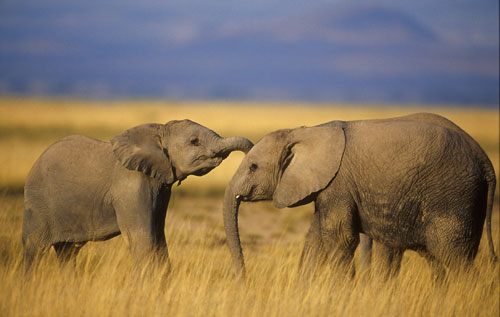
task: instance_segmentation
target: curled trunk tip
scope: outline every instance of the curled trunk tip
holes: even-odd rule
[[[245,138],[241,137],[230,137],[228,138],[224,138],[222,142],[223,144],[223,150],[227,152],[236,151],[241,151],[245,153],[248,153],[253,146],[253,143],[249,140]]]

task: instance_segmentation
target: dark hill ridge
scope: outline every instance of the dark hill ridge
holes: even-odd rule
[[[298,16],[285,18],[278,21],[265,21],[260,23],[236,24],[223,25],[211,32],[206,32],[203,36],[207,39],[215,38],[219,41],[225,38],[233,41],[253,39],[260,42],[274,42],[286,44],[314,40],[326,43],[361,46],[370,45],[404,44],[412,45],[416,42],[432,43],[438,40],[438,36],[430,29],[410,15],[400,11],[383,7],[366,7],[337,9],[333,7],[328,7],[318,11]]]
[[[333,28],[337,28],[355,31],[364,31],[373,29],[384,30],[396,29],[404,31],[409,38],[421,40],[435,40],[436,36],[431,30],[419,22],[413,17],[401,11],[384,7],[363,7],[356,9],[350,9],[335,11],[334,9],[327,11],[323,11],[322,14],[318,14],[318,21],[324,21],[323,25]]]

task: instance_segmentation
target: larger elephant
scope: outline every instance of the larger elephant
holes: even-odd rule
[[[378,120],[336,121],[317,126],[275,131],[262,138],[244,158],[226,189],[223,210],[225,230],[233,261],[238,272],[244,271],[244,262],[238,230],[238,210],[241,201],[272,200],[277,208],[292,207],[314,202],[315,210],[302,254],[301,263],[310,262],[315,263],[334,260],[350,274],[354,274],[353,257],[361,233],[381,244],[377,249],[385,263],[387,274],[398,269],[404,251],[410,249],[419,252],[439,272],[445,267],[455,267],[472,262],[477,252],[485,218],[491,258],[496,259],[491,234],[491,217],[496,179],[492,164],[477,142],[452,122],[438,115],[422,113],[403,117]]]
[[[36,258],[53,246],[59,259],[63,262],[75,257],[82,245],[89,241],[107,240],[122,233],[135,260],[139,262],[149,257],[166,260],[168,255],[164,232],[165,218],[173,183],[180,182],[190,175],[202,176],[216,167],[234,150],[246,152],[254,145],[248,140],[241,137],[222,138],[213,131],[189,120],[169,121],[165,124],[145,124],[130,129],[112,138],[109,143],[79,135],[69,136],[50,146],[35,163],[28,176],[25,185],[24,214],[22,236],[24,247],[24,261],[28,269]]]

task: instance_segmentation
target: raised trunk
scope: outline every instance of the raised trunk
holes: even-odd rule
[[[219,151],[223,153],[228,154],[233,151],[241,151],[245,153],[249,153],[247,152],[253,147],[253,143],[247,139],[242,137],[227,137],[229,138],[224,138],[222,139],[220,144],[221,144]]]
[[[231,181],[226,189],[224,199],[223,212],[224,226],[226,234],[227,241],[231,254],[232,258],[237,274],[245,274],[244,262],[240,240],[239,236],[238,223],[238,212],[240,200],[236,198],[236,195]]]

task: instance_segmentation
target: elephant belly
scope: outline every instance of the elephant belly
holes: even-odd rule
[[[70,241],[81,241],[104,240],[119,234],[119,229],[117,224],[116,217],[108,192],[110,187],[109,182],[97,173],[88,173],[84,176],[60,178],[51,179],[47,187],[46,195],[52,226],[52,234],[57,240]]]
[[[416,205],[412,206],[401,207],[390,205],[379,205],[366,211],[360,210],[360,214],[362,231],[375,240],[380,242],[390,247],[400,249],[420,249],[425,243],[422,232],[423,225],[420,208]]]
[[[58,200],[53,203],[52,207],[53,235],[57,236],[58,240],[71,241],[81,241],[104,240],[119,234],[119,230],[114,211],[111,205],[104,203],[101,199],[97,199],[87,192],[81,192],[77,193],[65,193],[63,201]]]

